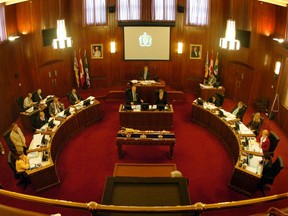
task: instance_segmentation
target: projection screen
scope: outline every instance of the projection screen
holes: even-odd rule
[[[124,59],[127,60],[170,60],[170,27],[148,26],[124,26]]]

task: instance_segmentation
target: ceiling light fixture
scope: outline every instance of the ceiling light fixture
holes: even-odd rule
[[[57,38],[55,39],[53,39],[52,45],[54,49],[63,49],[67,47],[72,47],[72,41],[71,37],[67,37],[66,31],[65,20],[63,19],[58,19],[57,22]],[[59,6],[60,16],[58,17],[61,17],[61,7],[60,0],[59,1]]]

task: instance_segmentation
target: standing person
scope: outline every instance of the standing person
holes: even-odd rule
[[[262,131],[262,135],[258,140],[259,144],[263,151],[263,153],[268,152],[270,147],[270,141],[268,137],[269,135],[269,133],[267,129],[265,129]]]
[[[143,101],[140,96],[137,92],[137,89],[136,85],[133,85],[130,90],[127,91],[126,96],[126,103],[132,105],[143,103]]]
[[[12,129],[10,134],[10,138],[15,147],[17,152],[22,152],[26,153],[27,148],[26,144],[26,140],[21,130],[16,123],[13,123],[12,125]]]
[[[37,89],[36,93],[33,94],[33,101],[38,103],[44,100],[44,95],[43,97],[42,90],[41,89]]]
[[[150,75],[149,71],[148,66],[144,66],[144,70],[140,73],[139,80],[150,80]]]
[[[27,97],[24,99],[23,105],[24,109],[26,109],[32,107],[34,104],[32,98],[32,93],[28,93]]]
[[[76,90],[76,88],[73,88],[69,96],[69,101],[71,105],[74,105],[80,102],[82,99]]]
[[[61,102],[60,104],[58,97],[55,96],[53,99],[53,102],[50,103],[49,109],[49,113],[51,117],[53,117],[57,115],[59,113],[64,110],[64,106]]]

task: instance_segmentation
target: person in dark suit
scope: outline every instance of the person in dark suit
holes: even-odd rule
[[[168,104],[167,99],[167,94],[163,89],[159,89],[159,91],[156,97],[155,102],[156,105],[161,104],[159,105],[164,105]]]
[[[197,47],[198,46],[194,46],[191,53],[191,57],[199,57],[200,55],[199,56],[199,51]]]
[[[78,93],[75,88],[73,88],[69,96],[69,101],[71,105],[74,105],[80,102],[82,99]]]
[[[148,68],[148,66],[145,66],[143,71],[141,72],[139,76],[139,80],[150,80],[150,74]]]
[[[265,179],[270,178],[272,178],[274,175],[273,166],[270,153],[264,153],[263,160],[261,163],[263,164],[263,168],[262,175],[260,181],[260,185],[264,185],[267,184],[267,180]]]
[[[237,119],[238,118],[242,120],[242,118],[245,112],[245,108],[242,101],[239,101],[237,105],[232,109],[231,113],[235,115]]]
[[[213,94],[208,100],[208,102],[213,104],[218,107],[221,106],[221,102],[219,96],[218,98],[217,94]]]
[[[143,101],[140,96],[137,92],[137,88],[136,85],[133,85],[130,90],[129,89],[126,93],[126,103],[132,105],[143,103]]]
[[[60,104],[58,97],[54,97],[53,100],[54,101],[50,103],[49,109],[49,113],[51,117],[53,117],[57,115],[59,113],[64,110],[64,106],[61,102]]]
[[[39,114],[39,116],[36,121],[36,126],[35,124],[36,128],[36,129],[40,129],[44,124],[48,123],[48,119],[46,117],[44,112],[42,110]]]
[[[37,89],[37,91],[33,94],[32,98],[33,102],[37,102],[38,103],[43,100],[44,100],[44,95],[43,97],[42,90],[41,89]]]

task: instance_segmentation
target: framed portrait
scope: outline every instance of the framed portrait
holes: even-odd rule
[[[190,44],[190,51],[189,56],[190,54],[190,59],[201,59],[202,57],[202,45],[198,44]]]
[[[103,59],[103,44],[92,44],[91,47],[91,58],[94,59]]]

